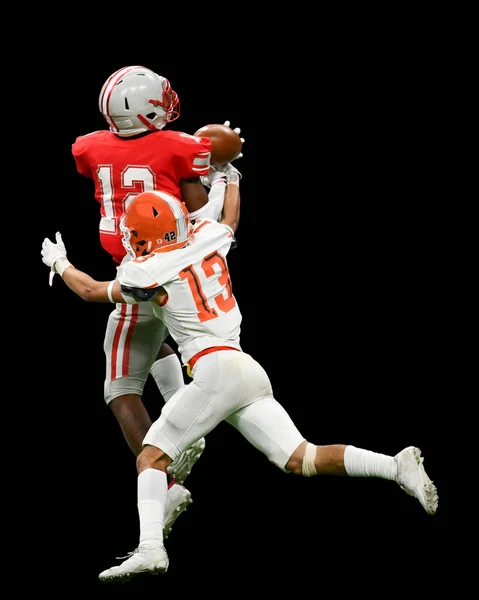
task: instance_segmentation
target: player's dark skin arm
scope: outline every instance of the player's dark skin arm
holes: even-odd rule
[[[183,179],[180,182],[181,196],[186,205],[188,212],[194,212],[202,208],[208,201],[208,193],[198,176],[193,178]]]

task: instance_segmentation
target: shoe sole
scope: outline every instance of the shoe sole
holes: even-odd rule
[[[135,572],[130,572],[119,575],[108,576],[104,577],[99,577],[99,580],[103,583],[126,583],[136,576],[143,575],[157,575],[164,574],[167,572],[169,564],[167,562],[166,567],[162,561],[156,565],[152,565],[152,567],[146,570]]]
[[[188,507],[192,502],[191,493],[185,489],[185,493],[182,498],[178,505],[176,506],[168,519],[165,523],[163,531],[163,535],[164,539],[167,539],[175,522],[182,513],[185,512]]]
[[[428,476],[422,463],[424,459],[421,455],[421,449],[412,446],[409,450],[409,454],[416,463],[418,471],[420,483],[415,493],[401,485],[400,487],[408,494],[417,498],[425,510],[429,515],[433,515],[436,513],[438,506],[438,499],[437,488]]]
[[[174,476],[178,483],[183,484],[187,477],[190,473],[192,468],[203,452],[205,448],[205,440],[203,437],[190,448],[181,454],[179,458],[173,463],[171,463],[167,470],[167,474]],[[192,465],[186,473],[182,473],[182,469],[189,463]]]

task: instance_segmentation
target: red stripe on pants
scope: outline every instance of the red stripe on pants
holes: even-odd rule
[[[123,353],[122,368],[121,376],[127,376],[129,373],[129,362],[131,345],[131,341],[134,331],[136,323],[138,319],[138,312],[139,308],[137,303],[133,305],[131,305],[132,311],[131,319],[125,341],[125,345]]]
[[[114,336],[112,349],[111,362],[111,374],[110,379],[112,380],[116,379],[116,369],[118,350],[119,341],[125,320],[127,305],[123,304],[121,308],[120,319],[117,326]]]

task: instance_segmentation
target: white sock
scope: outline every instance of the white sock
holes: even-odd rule
[[[172,354],[160,359],[156,360],[153,364],[150,371],[154,379],[165,402],[167,402],[179,388],[185,385],[183,375],[181,364],[176,354]]]
[[[140,528],[140,546],[145,547],[155,548],[163,545],[163,536],[164,514],[167,497],[167,477],[165,472],[152,468],[148,468],[139,474],[137,483],[138,489],[138,508]]]
[[[348,445],[345,450],[344,457],[344,463],[345,469],[348,475],[354,477],[377,477],[391,480],[395,480],[397,473],[397,464],[394,457]]]

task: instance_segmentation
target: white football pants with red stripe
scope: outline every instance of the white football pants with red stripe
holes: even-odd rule
[[[106,358],[106,374],[104,388],[104,397],[107,404],[117,397],[126,394],[137,394],[141,396],[150,370],[164,341],[168,335],[168,331],[162,321],[154,316],[151,302],[130,305],[118,303],[109,316],[104,341],[104,350]]]

